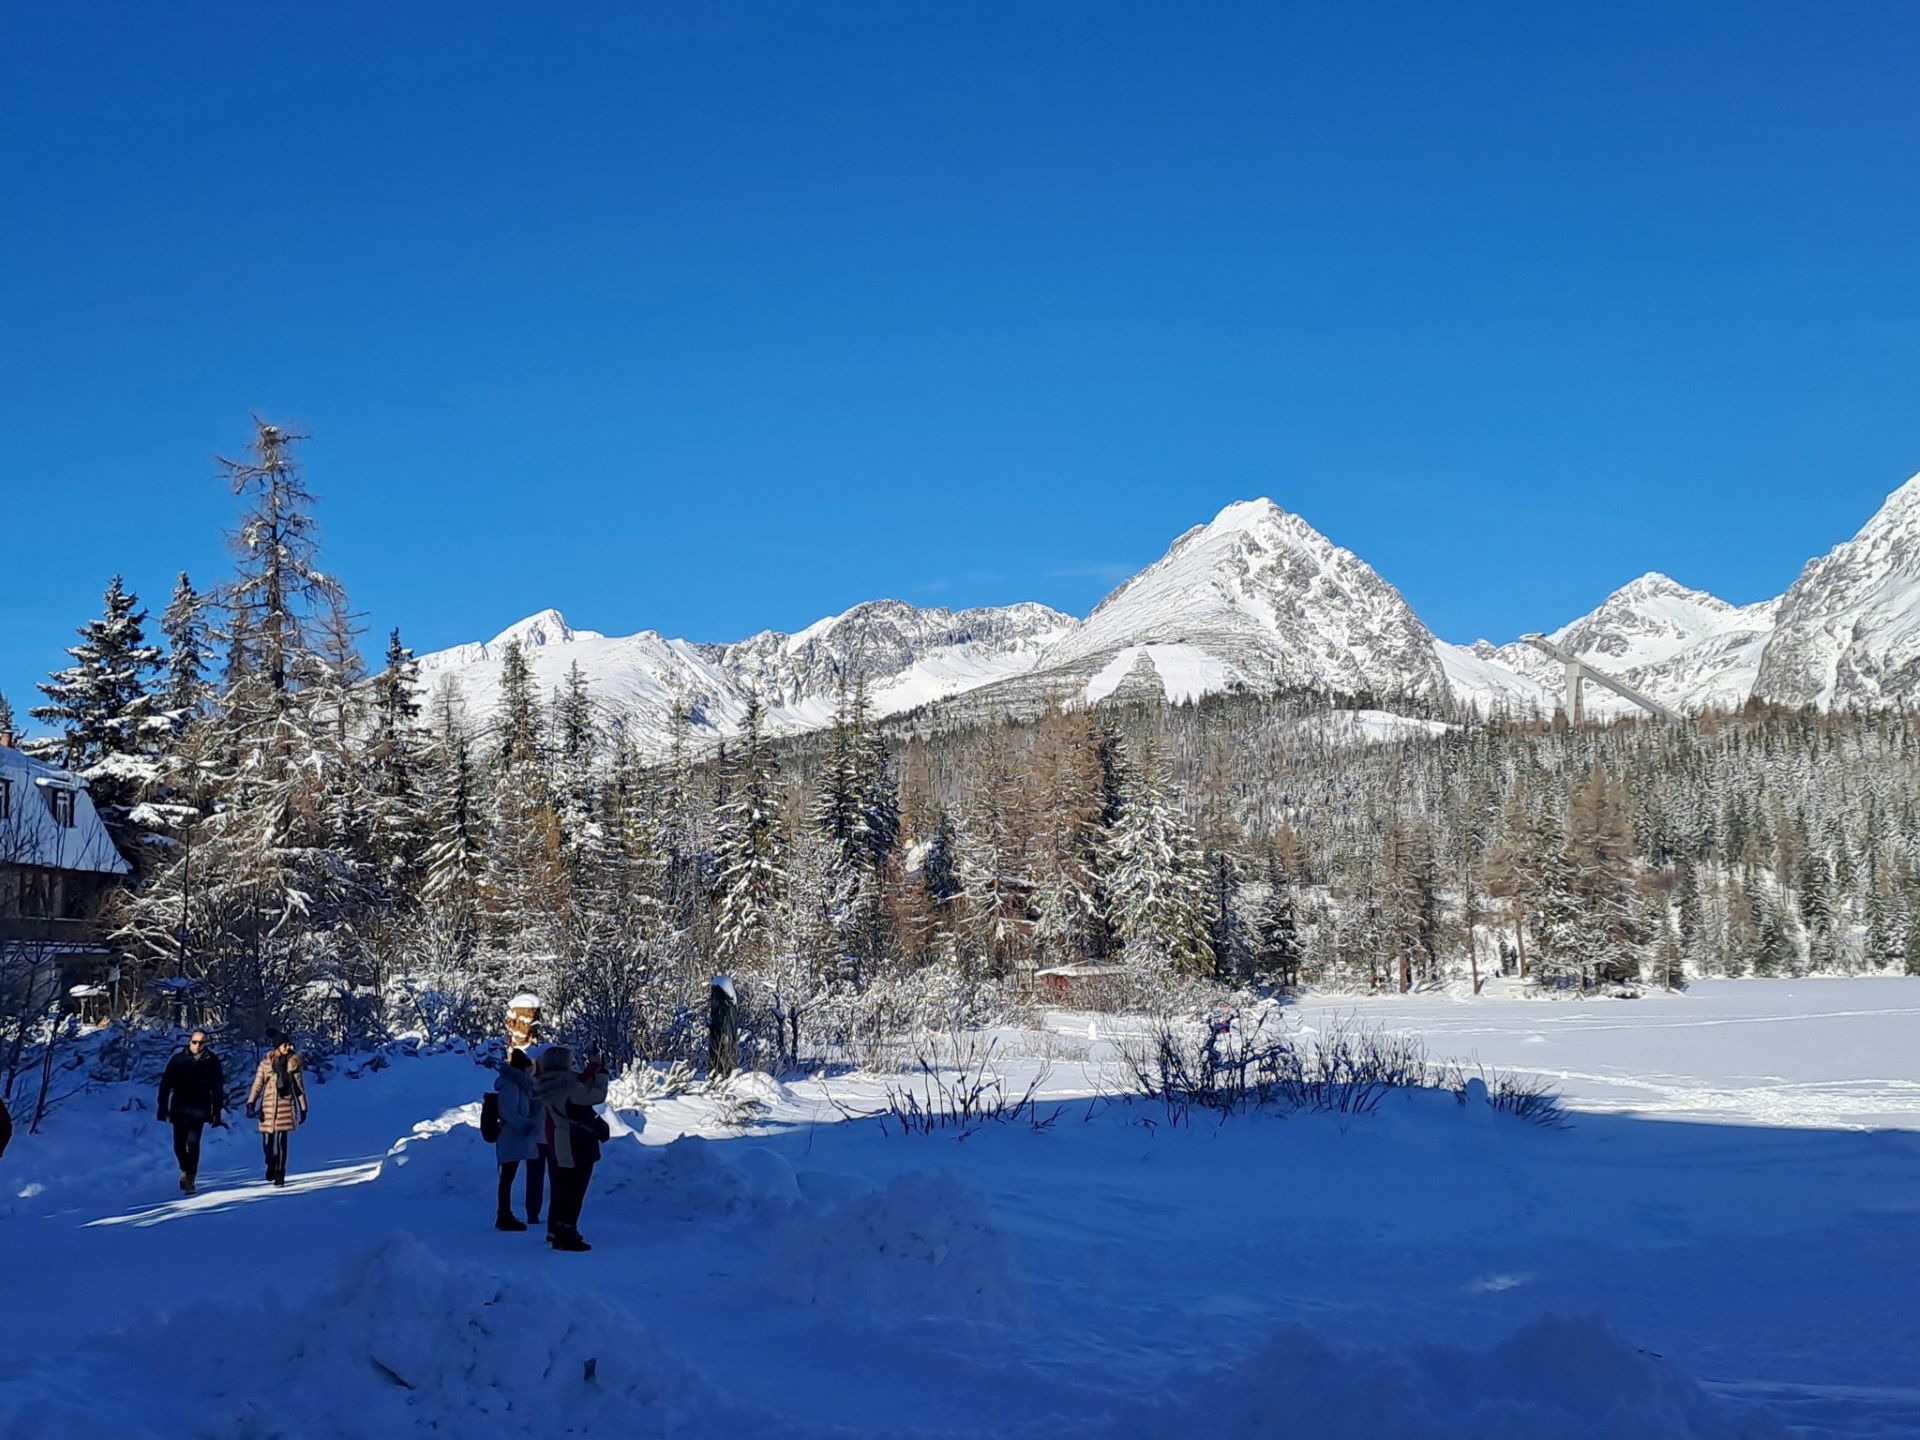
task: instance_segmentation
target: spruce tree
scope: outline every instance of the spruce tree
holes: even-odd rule
[[[39,685],[48,702],[31,710],[32,716],[59,731],[54,739],[29,746],[32,752],[69,768],[86,780],[94,802],[122,851],[141,862],[153,817],[141,821],[132,813],[134,805],[157,794],[165,767],[163,758],[170,727],[150,686],[161,660],[160,650],[145,641],[146,613],[116,574],[104,592],[102,616],[79,629],[80,643],[67,649],[75,663]]]
[[[203,714],[212,690],[205,675],[211,658],[211,637],[207,619],[208,601],[195,590],[186,572],[181,572],[161,623],[167,646],[164,683],[161,693],[161,705],[177,733]]]
[[[1254,909],[1250,926],[1254,973],[1268,983],[1287,987],[1299,984],[1305,955],[1299,931],[1291,879],[1276,850],[1269,847],[1264,874],[1264,891]]]
[[[1156,746],[1150,741],[1140,746],[1124,777],[1120,813],[1103,846],[1112,925],[1120,940],[1179,970],[1200,975],[1210,971],[1212,958],[1207,936],[1205,860],[1193,831],[1181,810]]]
[[[382,669],[369,683],[367,760],[372,811],[368,821],[372,849],[389,891],[400,892],[413,887],[433,837],[428,798],[423,788],[428,755],[433,743],[422,727],[418,664],[396,628],[391,631]]]
[[[771,961],[785,880],[786,844],[775,788],[776,766],[761,729],[763,712],[756,695],[749,700],[729,774],[728,797],[715,821],[718,834],[715,940],[719,957],[725,964],[766,965]]]
[[[116,574],[104,593],[102,616],[79,629],[80,643],[67,649],[75,663],[39,685],[48,702],[32,709],[31,716],[60,732],[54,740],[35,746],[36,752],[90,778],[105,779],[95,796],[111,805],[114,791],[126,794],[122,779],[138,779],[163,739],[164,723],[150,683],[162,660],[159,649],[145,642],[146,613]],[[132,768],[112,762],[138,761]]]

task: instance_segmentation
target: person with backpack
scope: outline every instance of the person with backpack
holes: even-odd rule
[[[553,1184],[547,1232],[549,1243],[557,1250],[582,1253],[592,1248],[579,1234],[578,1224],[593,1167],[600,1157],[602,1143],[611,1137],[606,1121],[595,1113],[595,1107],[606,1102],[609,1078],[600,1064],[592,1060],[576,1074],[571,1049],[555,1044],[543,1050],[536,1064],[534,1091],[540,1103]]]
[[[291,1037],[279,1032],[267,1057],[259,1064],[247,1100],[247,1114],[259,1122],[268,1183],[285,1188],[290,1134],[307,1119],[308,1105],[302,1065]]]
[[[541,1104],[535,1092],[531,1063],[524,1050],[515,1048],[500,1071],[492,1091],[482,1100],[481,1137],[494,1145],[499,1169],[495,1229],[519,1233],[540,1222],[546,1168],[540,1136],[543,1127]],[[526,1165],[525,1198],[527,1218],[523,1223],[512,1212],[512,1190],[516,1174],[523,1161]]]
[[[179,1171],[179,1190],[188,1195],[195,1194],[203,1128],[210,1124],[217,1128],[223,1127],[226,1101],[224,1073],[220,1059],[211,1051],[206,1030],[197,1028],[190,1032],[186,1048],[171,1057],[160,1080],[156,1110],[158,1120],[173,1126],[173,1148]]]

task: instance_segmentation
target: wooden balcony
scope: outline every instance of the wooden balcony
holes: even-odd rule
[[[45,945],[56,946],[65,951],[90,950],[104,952],[106,948],[100,925],[91,920],[22,916],[0,916],[0,947]]]

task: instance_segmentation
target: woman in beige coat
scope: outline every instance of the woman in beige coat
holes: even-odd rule
[[[281,1035],[258,1067],[247,1100],[247,1114],[258,1119],[266,1165],[266,1179],[275,1186],[285,1187],[289,1136],[307,1117],[307,1097],[301,1063],[290,1038]]]
[[[547,1150],[552,1194],[548,1211],[548,1242],[557,1250],[582,1253],[592,1248],[579,1234],[578,1223],[594,1165],[600,1157],[605,1122],[596,1115],[594,1107],[606,1102],[610,1082],[604,1068],[592,1060],[579,1072],[572,1070],[573,1054],[566,1046],[553,1045],[544,1050],[536,1062],[533,1092],[543,1118],[543,1142]]]

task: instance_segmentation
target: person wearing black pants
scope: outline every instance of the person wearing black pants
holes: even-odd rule
[[[500,1126],[495,1145],[498,1176],[495,1228],[505,1231],[524,1231],[540,1221],[545,1177],[544,1151],[542,1146],[543,1112],[535,1092],[530,1060],[524,1051],[516,1048],[510,1052],[506,1066],[501,1067],[494,1087]],[[512,1195],[514,1181],[523,1161],[526,1166],[526,1197],[527,1217],[524,1222],[513,1214]]]
[[[180,1175],[179,1184],[183,1194],[195,1193],[203,1127],[210,1123],[217,1127],[224,1125],[225,1085],[221,1062],[208,1046],[208,1035],[202,1028],[191,1031],[186,1049],[171,1058],[162,1075],[156,1108],[159,1121],[172,1123],[174,1152]]]
[[[553,1193],[549,1204],[548,1240],[557,1251],[584,1252],[592,1248],[580,1235],[578,1225],[593,1167],[599,1158],[605,1125],[593,1108],[606,1101],[609,1079],[602,1066],[591,1060],[580,1072],[573,1071],[571,1050],[555,1045],[544,1050],[536,1063],[534,1090],[541,1106]]]
[[[278,1187],[285,1187],[290,1133],[307,1119],[308,1105],[302,1065],[290,1036],[279,1034],[269,1055],[261,1061],[247,1098],[248,1114],[258,1118],[268,1183]]]

